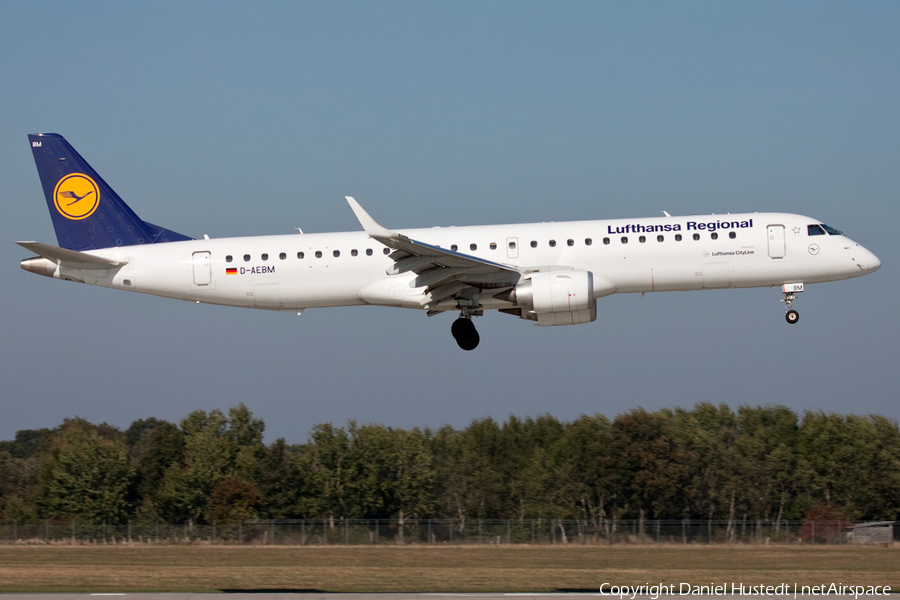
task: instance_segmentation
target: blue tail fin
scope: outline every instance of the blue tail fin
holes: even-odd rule
[[[63,137],[57,134],[29,134],[35,161],[60,247],[78,251],[111,247],[190,240],[191,238],[141,220],[76,151]]]

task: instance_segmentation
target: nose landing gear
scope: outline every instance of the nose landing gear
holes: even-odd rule
[[[785,311],[786,309],[785,318],[788,324],[796,324],[799,320],[799,315],[798,311],[791,308],[793,301],[797,298],[793,292],[784,292],[784,298],[780,301],[785,303]]]
[[[785,318],[788,324],[796,324],[799,320],[799,315],[798,311],[791,308],[794,300],[796,300],[796,293],[803,291],[803,283],[797,283],[795,284],[783,284],[783,290],[784,298],[780,301],[785,303]]]
[[[480,341],[480,337],[468,314],[461,313],[460,317],[456,319],[451,327],[451,333],[461,349],[468,351],[474,350],[478,345]]]

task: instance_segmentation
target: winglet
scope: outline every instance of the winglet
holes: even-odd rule
[[[383,227],[376,222],[372,218],[359,204],[353,197],[345,196],[345,197],[358,220],[365,231],[369,236],[377,240],[384,239],[397,239],[399,236],[395,233]]]

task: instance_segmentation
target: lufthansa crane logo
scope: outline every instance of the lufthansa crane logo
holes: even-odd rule
[[[63,177],[57,184],[54,193],[54,201],[56,209],[65,217],[72,220],[82,220],[91,216],[99,205],[100,199],[99,188],[92,178],[80,173],[73,173]]]

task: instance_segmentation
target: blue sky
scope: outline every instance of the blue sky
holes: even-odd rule
[[[897,230],[900,186],[900,5],[894,3],[328,2],[10,3],[0,24],[0,156],[5,213],[0,225],[0,275],[4,280],[0,329],[0,439],[76,415],[125,427],[134,419],[152,416],[176,421],[194,409],[228,408],[242,401],[267,423],[267,438],[303,442],[314,423],[377,422],[396,427],[465,425],[474,418],[549,413],[563,419],[709,401],[899,417]],[[21,271],[19,239],[56,243],[25,134],[61,132],[144,219],[196,237],[355,230],[359,227],[342,196],[354,195],[383,225],[394,228],[705,213],[780,211],[810,215],[842,230],[882,258],[883,269],[862,279],[809,287],[796,304],[803,318],[795,328],[785,324],[777,288],[604,297],[593,325],[546,329],[495,312],[477,321],[483,343],[474,353],[460,352],[449,335],[450,317],[371,307],[309,310],[301,317],[183,303],[50,280]]]

